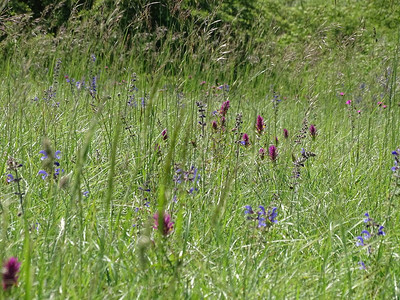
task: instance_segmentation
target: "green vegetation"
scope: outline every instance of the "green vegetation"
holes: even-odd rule
[[[62,1],[22,1],[12,0],[0,5],[0,109],[1,184],[0,203],[0,260],[8,265],[2,273],[15,280],[9,266],[19,267],[13,256],[21,263],[17,285],[13,280],[0,294],[3,299],[37,299],[230,298],[302,298],[395,298],[399,296],[399,226],[400,128],[397,72],[400,10],[394,1],[295,1],[259,0],[248,6],[246,1]]]

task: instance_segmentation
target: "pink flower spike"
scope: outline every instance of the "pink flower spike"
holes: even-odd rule
[[[256,121],[256,129],[259,135],[260,134],[263,132],[264,128],[264,119],[259,115],[258,114]]]
[[[356,111],[359,113],[357,114],[361,114],[361,110]]]
[[[18,277],[17,274],[19,272],[21,263],[19,262],[18,261],[16,257],[11,257],[4,265],[4,267],[2,273],[2,281],[3,289],[6,290],[17,284]]]
[[[383,105],[384,110],[386,107],[387,109],[387,105]]]
[[[272,145],[269,148],[269,154],[271,161],[275,162],[278,155],[276,146]]]
[[[346,102],[347,105],[351,105],[352,100],[349,100],[347,101]]]
[[[344,96],[346,94],[344,92],[340,92],[340,96]]]

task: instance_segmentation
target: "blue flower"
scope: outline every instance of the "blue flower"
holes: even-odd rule
[[[269,209],[268,214],[268,219],[269,219],[271,223],[277,223],[279,222],[275,219],[277,216],[277,211],[276,213],[277,208],[275,207],[274,206],[271,212]]]
[[[380,235],[384,236],[385,234],[385,232],[383,230],[384,226],[380,226],[378,230],[378,235]]]
[[[371,236],[370,232],[366,230],[364,230],[360,233],[363,235],[364,239],[369,239]]]
[[[266,211],[264,207],[265,206],[260,205],[259,207],[261,210],[261,211],[257,213],[260,215],[266,215]]]
[[[252,214],[255,212],[251,209],[253,208],[249,205],[245,206],[245,212],[243,213],[248,214]]]
[[[46,171],[42,170],[41,169],[38,173],[38,175],[42,175],[42,179],[45,180],[47,178],[48,174]]]
[[[48,158],[48,157],[47,153],[45,152],[47,151],[42,150],[38,152],[44,155],[39,159],[44,160]]]
[[[87,197],[89,195],[89,191],[85,191],[82,193],[84,197]]]
[[[367,217],[364,221],[366,223],[370,221],[372,221],[372,219],[370,218],[368,213],[365,213],[366,218]]]
[[[362,261],[358,262],[359,266],[360,265],[359,269],[361,270],[365,270],[366,268],[365,263]]]
[[[59,150],[58,149],[55,153],[55,157],[56,159],[60,159],[60,157],[61,151]]]
[[[356,246],[365,246],[363,237],[359,236],[355,237],[360,241],[357,241]]]
[[[266,223],[265,220],[267,219],[263,218],[260,218],[262,217],[258,218],[259,224],[258,222],[258,227],[266,227]]]
[[[12,174],[7,174],[7,182],[9,183],[15,180],[14,179],[14,178]]]

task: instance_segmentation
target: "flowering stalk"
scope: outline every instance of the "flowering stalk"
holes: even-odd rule
[[[8,290],[10,288],[14,285],[17,285],[17,282],[18,278],[17,273],[19,272],[21,263],[19,262],[18,261],[16,257],[11,257],[4,265],[4,267],[2,273],[2,285],[4,290]]]
[[[256,121],[256,129],[258,134],[261,135],[264,129],[264,119],[259,115],[258,114]]]

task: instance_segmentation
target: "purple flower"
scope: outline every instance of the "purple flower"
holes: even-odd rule
[[[89,195],[89,191],[85,191],[81,194],[85,197],[87,197]]]
[[[45,180],[47,178],[48,174],[46,171],[42,170],[41,169],[38,173],[38,175],[42,175],[42,179]]]
[[[2,281],[3,289],[6,290],[17,284],[18,277],[17,274],[19,272],[21,263],[20,263],[16,257],[11,257],[4,265],[4,267],[2,273]]]
[[[222,116],[225,116],[230,106],[230,101],[228,100],[224,102],[223,103],[221,106],[220,113]]]
[[[270,209],[268,212],[268,218],[271,223],[278,223],[277,219],[276,221],[277,214],[276,210],[278,209],[275,207],[273,207],[271,211]]]
[[[312,125],[309,127],[309,131],[312,138],[315,139],[316,135],[317,135],[317,131],[315,125]]]
[[[360,233],[362,234],[364,239],[369,239],[371,236],[370,232],[366,230],[364,230]]]
[[[247,214],[254,214],[254,211],[253,211],[251,206],[250,205],[246,205],[248,206],[245,206],[245,209],[244,213]]]
[[[218,128],[217,122],[215,120],[213,121],[212,122],[212,128],[215,130],[219,129]]]
[[[256,129],[258,133],[258,134],[262,134],[262,133],[264,129],[264,119],[259,115],[257,116],[256,125]]]
[[[48,157],[47,153],[45,152],[47,151],[42,150],[38,152],[44,155],[39,159],[44,160],[48,158]]]
[[[59,150],[58,149],[55,153],[55,157],[56,159],[60,159],[60,157],[61,151]]]
[[[365,246],[363,237],[359,236],[355,237],[359,240],[356,242],[356,246]]]
[[[380,226],[378,230],[378,235],[382,235],[382,236],[386,235],[384,231],[383,232],[384,226]]]
[[[286,139],[288,139],[288,130],[284,128],[283,131],[285,140]]]
[[[171,217],[168,213],[164,212],[163,223],[163,235],[166,236],[170,234],[173,231],[174,227],[173,228],[174,222],[171,222]],[[157,212],[153,217],[155,223],[153,227],[154,229],[158,229],[159,223],[159,215]]]
[[[365,216],[368,218],[364,219],[365,224],[366,223],[370,221],[372,221],[372,219],[370,217],[368,211],[366,214],[365,212]]]
[[[163,140],[167,140],[168,138],[167,129],[164,129],[161,133],[161,134],[163,138]]]
[[[259,215],[266,215],[266,211],[264,207],[265,206],[260,205],[259,207],[261,211],[258,212]]]
[[[269,148],[269,154],[271,161],[275,162],[277,158],[278,155],[276,146],[272,145]]]
[[[258,219],[258,227],[266,227],[267,224],[266,224],[265,220],[267,219],[260,217]]]
[[[249,141],[249,137],[247,133],[244,133],[242,137],[242,139],[241,144],[245,146],[248,146],[250,144]]]
[[[358,262],[359,266],[360,265],[359,269],[362,270],[366,270],[366,267],[364,262],[362,261]]]
[[[12,174],[7,174],[7,180],[6,178],[7,183],[9,183],[15,180],[14,179],[14,178]]]
[[[263,160],[265,156],[266,151],[265,150],[264,148],[260,148],[259,151],[260,158]]]

